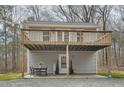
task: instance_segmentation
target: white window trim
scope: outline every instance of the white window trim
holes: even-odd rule
[[[61,68],[61,57],[64,56],[66,57],[66,54],[60,54],[58,55],[59,67],[59,73],[63,73],[62,69],[63,71],[64,69],[66,74],[67,72],[67,67],[65,68]],[[67,63],[66,62],[66,64],[67,64]]]
[[[64,32],[62,32],[62,40],[64,43]]]
[[[51,30],[50,35],[50,41],[55,42],[53,41],[57,41],[57,32],[54,32],[54,34]]]
[[[69,32],[69,43],[71,40],[71,32]]]
[[[58,41],[57,34],[57,32],[54,33],[56,33],[55,37],[56,35],[56,40],[54,41]]]

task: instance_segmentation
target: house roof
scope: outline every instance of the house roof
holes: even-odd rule
[[[83,23],[79,22],[81,23],[75,23],[77,22],[74,23],[70,22],[72,23],[66,22],[34,22],[28,21],[24,23],[25,26],[38,27],[58,27],[71,28],[96,28],[101,27],[93,23]]]

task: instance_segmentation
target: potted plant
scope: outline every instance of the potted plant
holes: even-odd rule
[[[69,73],[71,74],[75,73],[74,72],[72,64],[72,59],[70,62]]]
[[[55,73],[57,76],[59,73],[59,65],[58,60],[57,60]]]

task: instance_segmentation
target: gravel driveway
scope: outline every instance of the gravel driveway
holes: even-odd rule
[[[105,78],[107,79],[28,79],[14,80],[4,81],[0,81],[0,86],[3,87],[26,87],[24,86],[29,87],[27,86],[34,87],[117,87],[115,86],[119,87],[122,86],[120,87],[124,87],[124,79],[109,79]]]

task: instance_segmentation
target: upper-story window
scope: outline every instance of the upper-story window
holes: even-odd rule
[[[50,40],[52,41],[56,41],[57,40],[57,36],[56,32],[50,32]]]
[[[43,41],[49,41],[49,32],[43,32]]]
[[[77,41],[83,41],[83,33],[79,32],[77,32]]]
[[[57,32],[58,41],[62,41],[62,32]]]
[[[69,32],[64,32],[64,41],[69,41]]]

